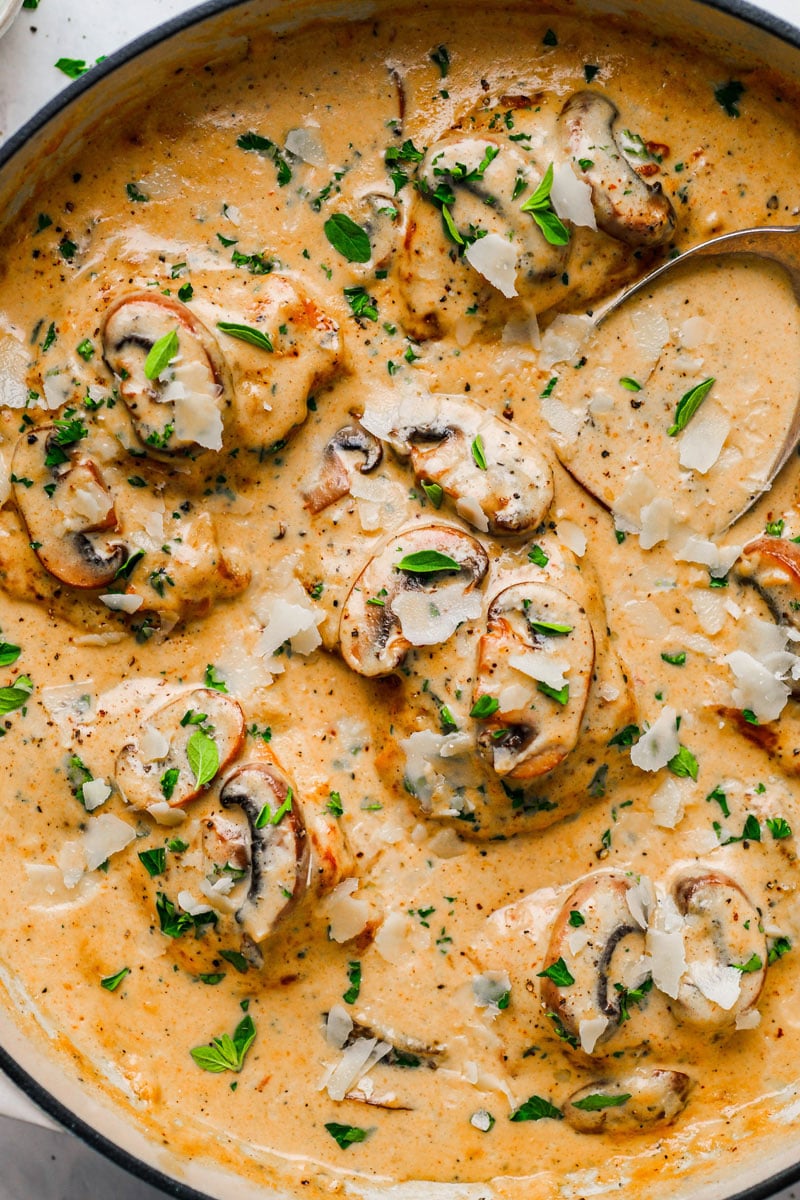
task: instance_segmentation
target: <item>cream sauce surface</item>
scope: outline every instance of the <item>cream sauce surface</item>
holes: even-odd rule
[[[484,1183],[496,1197],[667,1194],[697,1159],[722,1172],[771,1136],[771,1114],[796,1100],[800,1030],[792,999],[797,989],[796,588],[790,539],[800,537],[795,464],[729,529],[793,417],[800,392],[797,307],[781,271],[749,261],[690,266],[592,333],[586,310],[667,254],[722,231],[796,219],[800,154],[795,93],[766,72],[735,70],[744,87],[732,117],[714,95],[734,69],[697,51],[570,15],[458,9],[254,39],[241,60],[172,77],[156,99],[86,146],[27,207],[0,254],[0,612],[6,787],[0,820],[0,961],[59,1035],[53,1048],[68,1069],[170,1148],[302,1195],[330,1195],[352,1180]],[[602,187],[564,146],[561,109],[585,90],[612,99],[634,182],[660,183],[675,212],[663,249],[577,224],[581,210],[561,206],[569,243],[552,245],[523,206],[552,163],[570,171],[600,212]],[[623,963],[609,946],[601,1027],[590,1026],[600,984],[579,920],[587,878],[584,926],[602,906],[592,889],[645,879],[626,909]],[[658,1098],[619,1130],[585,1133],[569,1101],[587,1087],[599,1113],[624,1114],[634,1073],[685,1075],[689,1094],[660,1120]],[[676,879],[727,880],[721,908],[675,917]],[[239,1029],[237,1070],[208,1071],[196,1050]],[[677,435],[668,434],[683,394],[713,376],[714,383]],[[786,554],[742,566],[741,549],[766,530]],[[658,940],[678,930],[685,951],[680,985]],[[398,568],[414,552],[445,554],[445,570]],[[494,274],[512,246],[511,297],[470,264]],[[339,213],[369,241],[366,255],[328,224]],[[573,983],[540,975],[560,959]],[[568,1008],[589,978],[574,1030]]]

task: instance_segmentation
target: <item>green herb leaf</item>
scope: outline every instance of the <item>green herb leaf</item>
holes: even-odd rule
[[[222,982],[225,977],[225,973],[219,972],[214,973],[201,973],[198,977],[203,984],[210,986],[215,986]]]
[[[695,755],[686,747],[681,745],[678,752],[668,763],[668,769],[675,775],[679,777],[688,777],[695,781],[697,780],[699,767]]]
[[[547,1100],[537,1095],[533,1095],[511,1114],[509,1119],[514,1122],[533,1121],[544,1119],[560,1120],[564,1117],[560,1110]]]
[[[581,1111],[593,1112],[622,1106],[631,1098],[631,1094],[608,1095],[599,1093],[592,1093],[577,1101],[572,1101],[573,1107]]]
[[[470,711],[470,717],[481,720],[493,716],[499,709],[499,700],[486,694],[482,694],[476,701]]]
[[[198,931],[207,925],[216,925],[218,920],[217,914],[213,910],[201,913],[194,916],[185,912],[178,913],[174,904],[164,893],[158,892],[156,898],[156,908],[161,930],[167,937],[178,938],[191,929]]]
[[[378,321],[378,309],[375,301],[361,284],[344,288],[344,295],[350,307],[353,317]]]
[[[191,282],[187,282],[180,287],[178,291],[178,297],[181,302],[186,303],[192,299],[194,294],[194,290]]]
[[[564,987],[571,986],[575,981],[566,964],[563,958],[561,957],[537,974],[537,977],[542,977],[550,979],[557,987]]]
[[[149,201],[150,197],[142,192],[140,190],[135,183],[130,182],[126,184],[126,192],[128,197],[132,202],[139,203],[144,203]]]
[[[5,642],[0,642],[0,667],[6,667],[13,664],[19,658],[21,651],[21,647]]]
[[[761,969],[763,965],[761,957],[755,951],[748,960],[742,964],[735,963],[731,965],[743,974],[755,973]]]
[[[541,681],[537,681],[537,688],[540,692],[554,700],[560,705],[565,706],[569,700],[569,683],[565,684],[562,688],[556,689]]]
[[[188,849],[189,844],[178,837],[170,839],[167,843],[167,848],[170,852],[177,853],[181,853]]]
[[[347,1004],[354,1004],[360,993],[362,973],[361,965],[360,961],[350,961],[348,964],[348,978],[350,986],[342,997]]]
[[[570,238],[569,232],[555,212],[550,209],[536,209],[531,214],[534,220],[539,227],[548,243],[557,246],[567,245]]]
[[[229,950],[220,950],[218,955],[228,962],[241,974],[247,974],[249,969],[249,964],[244,955],[237,951]]]
[[[620,385],[627,390],[633,392],[638,392],[642,389],[642,385],[637,382],[636,380],[631,377],[621,377],[619,380]]]
[[[730,816],[730,810],[727,801],[726,795],[718,784],[705,798],[707,802],[713,801],[719,804],[723,816],[726,817]]]
[[[542,568],[548,565],[549,558],[538,544],[533,544],[528,553],[528,557],[529,561]]]
[[[572,632],[573,626],[559,623],[536,620],[528,618],[528,623],[533,630],[541,634],[566,635]]]
[[[434,508],[439,509],[442,503],[444,494],[442,487],[436,483],[423,480],[420,482],[423,490]]]
[[[88,338],[85,338],[77,345],[76,350],[77,354],[85,361],[90,361],[94,355],[95,351],[93,344]]]
[[[325,1123],[325,1128],[338,1144],[340,1148],[346,1149],[352,1144],[365,1141],[367,1135],[367,1131],[359,1127],[333,1122]]]
[[[0,687],[0,715],[4,715],[21,708],[27,703],[30,697],[30,689],[23,688],[18,686]]]
[[[372,253],[369,237],[365,230],[344,213],[336,213],[326,220],[323,229],[330,244],[349,261],[362,263],[370,261]]]
[[[61,71],[71,79],[78,79],[90,69],[85,60],[63,57],[58,59],[54,65],[57,69]]]
[[[738,80],[731,80],[714,88],[714,97],[729,117],[738,118],[740,114],[738,103],[746,90],[745,86]]]
[[[668,429],[668,436],[673,437],[684,430],[710,391],[715,381],[715,377],[710,377],[688,390],[681,398],[677,404],[674,423]]]
[[[186,752],[190,767],[195,776],[195,781],[198,787],[203,787],[213,779],[219,769],[219,752],[215,741],[199,728],[188,739]]]
[[[208,688],[224,694],[228,694],[228,687],[216,668],[213,664],[207,664],[204,679],[204,685]]]
[[[687,656],[685,651],[673,652],[675,653],[661,652],[661,659],[670,665],[681,666],[685,665]]]
[[[461,565],[451,557],[436,550],[422,550],[405,556],[396,565],[396,569],[406,572],[419,573],[432,573],[440,571],[461,571]]]
[[[336,817],[342,816],[344,811],[339,791],[331,791],[329,799],[325,807],[330,814]]]
[[[177,329],[173,329],[156,340],[152,346],[147,356],[144,369],[147,379],[152,380],[157,379],[179,352],[179,341]]]
[[[273,352],[273,346],[269,335],[263,331],[246,325],[233,322],[219,321],[216,328],[234,338],[253,345],[268,352]]]
[[[166,847],[159,847],[140,852],[138,855],[140,861],[147,871],[151,878],[164,873],[166,869]]]
[[[220,1073],[226,1071],[238,1072],[242,1069],[247,1052],[255,1040],[256,1032],[252,1018],[247,1014],[236,1028],[232,1038],[226,1034],[213,1038],[209,1045],[192,1048],[190,1052],[192,1058],[201,1069],[214,1073]]]
[[[571,910],[569,915],[568,922],[571,927],[578,928],[585,925],[585,919],[581,913],[577,910]]]
[[[480,470],[485,471],[488,469],[487,464],[482,436],[478,434],[473,441],[471,447],[471,451],[473,459],[476,465]]]
[[[160,782],[160,788],[165,799],[169,801],[174,793],[179,777],[180,772],[178,768],[168,768],[161,777]]]
[[[113,975],[101,979],[100,984],[103,988],[110,992],[114,992],[122,982],[130,973],[130,968],[124,966],[120,971]]]
[[[769,818],[768,816],[766,823],[770,832],[774,840],[782,840],[792,836],[792,829],[786,820],[782,817]]]
[[[449,53],[445,45],[440,45],[431,51],[429,57],[439,69],[441,78],[445,78],[448,75],[450,63]]]
[[[783,535],[785,527],[785,522],[783,518],[781,518],[774,521],[767,522],[765,526],[765,533],[769,536],[779,538]]]
[[[776,962],[792,949],[792,945],[789,939],[784,936],[778,936],[772,943],[768,951],[768,966]]]

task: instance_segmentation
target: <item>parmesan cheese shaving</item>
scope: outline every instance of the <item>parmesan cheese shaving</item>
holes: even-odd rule
[[[676,710],[666,705],[652,726],[642,735],[637,743],[631,747],[631,762],[640,769],[649,772],[661,769],[677,754],[680,746],[676,720]]]
[[[101,806],[110,796],[112,792],[111,788],[103,778],[88,780],[82,786],[82,793],[85,809],[90,812]]]
[[[594,1052],[596,1045],[608,1026],[610,1020],[603,1015],[596,1018],[580,1020],[579,1025],[579,1035],[581,1046],[584,1052],[590,1055]]]
[[[540,355],[540,366],[545,369],[549,369],[557,363],[564,362],[576,356],[578,351],[595,325],[591,317],[574,314],[560,314],[554,318],[542,336]]]
[[[112,856],[127,847],[136,837],[136,830],[126,822],[112,814],[108,813],[93,818],[88,822],[82,838],[86,867],[90,871],[94,870]]]
[[[509,655],[508,662],[511,667],[521,673],[535,680],[555,689],[562,689],[567,683],[566,673],[570,670],[570,663],[566,660],[541,652],[528,650],[521,653]]]
[[[398,592],[391,601],[391,609],[399,619],[403,636],[414,646],[437,645],[448,640],[462,622],[476,619],[481,614],[482,600],[480,592],[476,590],[465,594],[463,584],[455,582],[437,587],[434,593],[412,590],[403,590]]]
[[[569,220],[574,224],[596,230],[597,224],[592,202],[592,189],[590,184],[577,178],[569,162],[554,165],[550,199],[557,215],[563,220]]]
[[[741,988],[741,972],[734,967],[721,965],[713,960],[691,961],[687,968],[689,977],[703,996],[726,1011],[732,1009],[738,1000]]]
[[[679,929],[668,932],[660,929],[649,928],[646,937],[647,950],[651,960],[651,971],[654,983],[657,988],[673,999],[677,998],[681,979],[686,968],[683,931]]]
[[[326,1019],[325,1032],[326,1041],[331,1045],[339,1049],[343,1048],[354,1027],[353,1021],[346,1009],[340,1004],[334,1004],[331,1008]]]
[[[517,251],[508,239],[497,233],[489,233],[485,237],[479,238],[467,247],[463,257],[472,267],[507,298],[512,298],[518,295],[516,287]]]
[[[111,594],[101,595],[100,599],[103,604],[112,611],[116,611],[123,612],[127,614],[134,614],[142,605],[145,602],[142,596],[133,593]]]
[[[707,411],[704,407],[684,430],[679,441],[679,461],[681,466],[703,474],[707,473],[717,461],[732,425],[726,414],[709,407]]]
[[[365,927],[370,915],[370,907],[366,901],[354,898],[353,893],[358,889],[359,881],[353,878],[348,878],[339,883],[326,899],[324,905],[329,921],[331,938],[338,943],[344,943],[361,933]]]

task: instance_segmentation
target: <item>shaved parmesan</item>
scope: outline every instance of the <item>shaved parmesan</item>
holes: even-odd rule
[[[471,266],[508,299],[518,295],[516,287],[517,251],[508,239],[497,233],[489,233],[485,237],[479,238],[466,248],[464,257]]]
[[[579,1034],[582,1050],[589,1055],[593,1053],[598,1041],[608,1026],[610,1020],[603,1015],[596,1018],[581,1020],[579,1024]]]
[[[340,1004],[334,1004],[331,1008],[326,1019],[325,1032],[326,1041],[338,1049],[343,1048],[354,1027],[353,1021],[346,1009]]]
[[[381,925],[375,937],[374,945],[381,957],[386,961],[393,964],[398,964],[404,960],[408,954],[413,952],[412,933],[417,933],[410,917],[404,912],[395,911],[389,913]]]
[[[631,322],[637,344],[644,353],[655,359],[659,357],[670,338],[669,324],[663,314],[651,305],[641,303],[636,305],[631,315]]]
[[[732,701],[738,708],[751,710],[761,722],[775,721],[781,714],[790,694],[790,688],[761,662],[750,654],[740,650],[736,650],[724,657],[722,661],[728,665],[736,678],[737,684],[732,691]]]
[[[43,385],[43,389],[46,407],[51,410],[59,409],[69,400],[73,391],[73,385],[71,376],[55,372],[46,376]]]
[[[720,632],[728,618],[724,596],[720,596],[718,592],[703,588],[693,590],[690,597],[692,605],[702,629],[707,634],[712,636]]]
[[[704,474],[716,463],[731,427],[730,420],[726,414],[712,408],[707,410],[703,408],[684,430],[679,440],[679,461],[681,466]]]
[[[657,496],[651,501],[642,507],[639,514],[640,538],[640,546],[644,549],[650,549],[657,544],[668,539],[672,533],[674,522],[674,510],[671,502],[667,497]]]
[[[274,654],[286,641],[290,641],[293,651],[303,654],[309,654],[321,644],[322,640],[317,627],[325,618],[324,612],[310,604],[301,604],[293,603],[280,596],[269,596],[264,607],[268,615],[265,627],[258,642],[256,652],[259,656],[266,657]]]
[[[82,838],[86,867],[89,871],[94,870],[112,856],[127,847],[136,837],[136,830],[126,822],[112,814],[108,813],[93,818],[88,822]]]
[[[456,501],[456,512],[479,532],[487,533],[489,529],[488,519],[477,500],[468,496],[461,496]]]
[[[311,166],[320,167],[325,166],[328,161],[320,139],[319,130],[314,128],[301,127],[289,130],[284,141],[286,150]]]
[[[735,1028],[737,1031],[753,1029],[759,1026],[761,1022],[761,1014],[756,1008],[751,1010],[737,1014],[735,1022]]]
[[[324,905],[329,921],[331,938],[338,943],[344,943],[361,933],[365,927],[370,915],[370,907],[366,901],[355,899],[353,894],[358,888],[360,882],[352,877],[339,882],[327,898]]]
[[[85,782],[82,786],[82,793],[85,809],[90,812],[99,807],[110,797],[112,790],[104,779],[99,778]]]
[[[701,316],[693,316],[684,320],[678,331],[682,348],[693,350],[710,344],[714,344],[716,340],[714,326],[705,318]]]
[[[167,827],[179,825],[185,820],[185,813],[178,808],[170,806],[167,801],[160,801],[147,807],[147,810],[151,817],[159,824]]]
[[[510,992],[511,986],[510,978],[506,972],[490,971],[472,978],[472,991],[476,1007],[491,1010],[489,1015],[495,1017],[500,1013],[498,1002]]]
[[[542,652],[528,650],[522,653],[509,655],[508,662],[512,668],[533,679],[555,689],[562,689],[567,683],[566,673],[570,670],[570,664],[567,660]]]
[[[548,369],[558,363],[574,358],[595,325],[591,317],[574,314],[559,314],[550,324],[541,338],[540,364],[544,369]]]
[[[472,620],[480,616],[482,605],[481,594],[477,590],[465,593],[463,584],[456,582],[441,585],[432,593],[414,590],[399,591],[391,601],[391,609],[399,619],[403,636],[414,646],[437,645],[448,640],[463,621]]]
[[[592,932],[584,927],[571,931],[567,938],[567,943],[571,954],[575,956],[581,953],[586,946],[592,939]]]
[[[379,1041],[375,1038],[358,1038],[343,1050],[342,1057],[328,1079],[326,1086],[329,1097],[340,1102],[353,1087],[373,1066],[390,1052],[392,1048],[389,1043]]]
[[[139,755],[143,762],[147,763],[161,760],[167,757],[170,747],[170,741],[161,731],[151,724],[147,724],[143,734],[138,740],[138,747]]]
[[[705,998],[727,1011],[733,1008],[739,998],[742,977],[741,972],[734,967],[721,965],[712,959],[688,963],[688,975],[695,986]]]
[[[521,684],[510,684],[503,688],[498,695],[499,713],[504,714],[512,713],[529,704],[531,696],[529,688]]]
[[[654,983],[657,988],[673,999],[677,998],[679,989],[680,980],[686,968],[683,929],[668,931],[650,927],[646,936],[647,949],[651,959],[651,970]]]
[[[25,383],[25,376],[28,364],[28,354],[24,345],[9,333],[0,333],[0,405],[11,408],[25,408],[29,402],[28,389]]]
[[[596,230],[597,224],[592,202],[592,189],[590,184],[577,178],[569,162],[554,165],[550,199],[557,215],[563,220],[569,220],[574,224]]]
[[[674,537],[670,546],[676,560],[700,564],[708,567],[713,578],[725,576],[741,553],[742,545],[731,545],[724,547],[719,547],[713,542],[692,534],[683,538]]]
[[[428,849],[437,857],[444,860],[460,856],[466,852],[467,847],[465,842],[459,837],[454,829],[442,828],[428,841]]]
[[[626,901],[631,915],[638,926],[642,929],[647,928],[649,915],[652,909],[654,900],[653,886],[651,882],[646,876],[642,876],[637,883],[626,890]]]
[[[680,747],[676,719],[676,710],[666,705],[652,726],[642,735],[637,743],[631,747],[631,762],[640,769],[649,772],[661,769],[677,754]]]
[[[666,778],[651,797],[650,802],[654,823],[659,827],[673,829],[680,823],[684,814],[684,799],[681,784],[677,778],[671,776]]]
[[[563,544],[577,556],[582,557],[586,551],[587,539],[582,529],[572,521],[559,519],[557,527],[558,535]]]
[[[140,608],[144,601],[142,596],[132,593],[119,593],[100,595],[101,602],[112,611],[119,611],[128,614],[133,614]]]

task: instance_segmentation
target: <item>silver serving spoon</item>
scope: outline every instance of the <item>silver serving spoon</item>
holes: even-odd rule
[[[716,237],[693,247],[657,268],[617,296],[599,306],[594,312],[595,328],[599,327],[611,314],[671,271],[682,266],[691,258],[718,257],[743,254],[772,260],[781,266],[789,276],[796,299],[800,305],[800,225],[790,226],[774,226],[741,230]],[[729,529],[769,488],[800,442],[800,399],[794,419],[759,491],[752,495],[745,506],[726,524]]]

